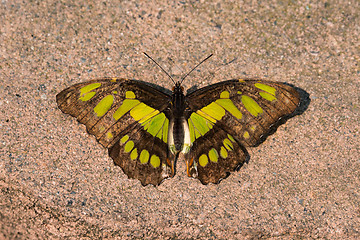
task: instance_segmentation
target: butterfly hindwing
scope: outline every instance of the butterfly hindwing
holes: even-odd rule
[[[194,91],[186,96],[187,112],[187,116],[189,127],[192,146],[191,151],[185,155],[189,177],[190,176],[198,178],[205,184],[209,182],[216,183],[240,166],[245,162],[248,155],[245,147],[254,146],[260,141],[262,137],[269,133],[271,126],[278,122],[281,118],[294,112],[299,103],[299,95],[295,89],[282,83],[259,80],[231,80],[222,82]]]
[[[190,152],[185,155],[187,167],[187,173],[189,177],[198,178],[203,184],[214,183],[218,183],[220,179],[226,178],[229,172],[231,172],[242,165],[248,159],[248,154],[245,148],[234,139],[231,135],[218,125],[214,125],[212,129],[207,132],[204,137],[200,137],[194,142]]]
[[[154,185],[160,184],[163,179],[174,176],[173,165],[175,156],[168,151],[167,142],[167,138],[169,121],[166,110],[171,98],[169,95],[149,85],[139,81],[111,78],[113,79],[102,79],[94,80],[74,85],[64,90],[57,95],[57,102],[59,107],[63,112],[76,117],[79,122],[85,124],[87,131],[96,137],[97,141],[105,147],[109,149],[109,153],[115,163],[120,166],[129,177],[138,179],[145,185],[150,183]]]
[[[174,173],[173,164],[175,160],[175,156],[171,154],[167,151],[167,144],[163,141],[147,132],[142,130],[142,125],[135,123],[129,127],[125,135],[111,147],[109,149],[109,154],[113,159],[116,165],[120,166],[128,177],[140,180],[143,185],[151,184],[156,185],[160,184],[164,178],[173,177]]]

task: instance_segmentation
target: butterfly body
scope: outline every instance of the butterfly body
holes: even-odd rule
[[[63,112],[76,117],[79,122],[85,124],[88,132],[96,137],[97,141],[109,150],[109,154],[129,178],[139,179],[143,185],[151,184],[157,185],[167,178],[173,177],[175,173],[174,166],[180,152],[184,155],[188,176],[199,179],[203,184],[217,183],[246,162],[249,156],[246,147],[256,146],[259,142],[279,120],[293,113],[299,104],[299,95],[295,89],[285,84],[270,81],[247,79],[230,80],[211,85],[186,94],[184,92],[180,82],[176,83],[171,94],[156,86],[145,82],[118,78],[104,78],[76,84],[64,90],[57,95],[57,102],[59,107]]]
[[[169,149],[175,154],[183,150],[184,152],[184,144],[190,144],[189,136],[188,131],[188,126],[184,114],[186,105],[185,104],[185,96],[183,92],[183,88],[181,87],[180,83],[176,83],[173,89],[172,97],[171,98],[172,100],[169,107],[169,115],[170,119],[168,139]]]

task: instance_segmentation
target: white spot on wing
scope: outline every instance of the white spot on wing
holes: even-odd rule
[[[171,152],[173,152],[175,154],[173,151],[174,148],[175,150],[174,140],[173,131],[174,121],[171,119],[169,123],[168,132],[168,146]]]
[[[184,142],[183,146],[182,153],[185,153],[184,154],[189,152],[191,145],[191,141],[189,127],[187,122],[183,117],[182,121],[184,132]]]

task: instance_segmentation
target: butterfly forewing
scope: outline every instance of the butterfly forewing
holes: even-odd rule
[[[245,147],[250,146],[254,146],[260,141],[262,137],[269,133],[271,126],[277,123],[281,118],[294,112],[299,103],[299,94],[295,89],[287,85],[275,82],[258,80],[243,80],[241,79],[222,82],[200,89],[191,93],[186,96],[186,102],[188,109],[187,116],[190,132],[192,147],[191,151],[184,156],[187,163],[188,175],[199,178],[205,184],[209,182],[216,183],[245,162],[248,155]]]
[[[57,95],[57,102],[59,107],[63,112],[76,117],[78,121],[86,125],[87,131],[94,136],[104,147],[109,148],[109,154],[114,160],[115,164],[119,165],[129,177],[138,179],[145,185],[150,183],[154,185],[160,184],[163,179],[173,176],[173,163],[175,157],[168,151],[167,144],[168,125],[169,121],[166,110],[172,98],[162,91],[142,82],[131,80],[110,78],[94,80],[74,85],[64,90]]]

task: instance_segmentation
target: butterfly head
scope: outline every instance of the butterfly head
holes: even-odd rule
[[[179,94],[184,92],[184,87],[180,84],[182,83],[178,81],[178,83],[177,81],[172,89],[173,93],[174,94],[178,93]]]

